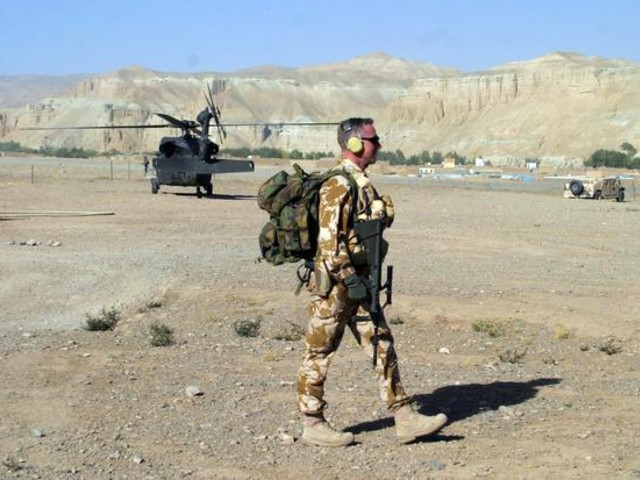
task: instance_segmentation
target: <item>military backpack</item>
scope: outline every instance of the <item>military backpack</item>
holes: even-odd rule
[[[357,187],[352,177],[344,170],[332,169],[322,172],[305,172],[298,164],[294,164],[294,173],[289,173],[283,170],[277,173],[260,186],[257,198],[258,206],[269,213],[270,219],[263,227],[259,236],[259,244],[262,256],[266,260],[275,265],[314,259],[317,251],[319,191],[322,184],[332,176],[341,175],[348,179],[353,198],[357,193]]]

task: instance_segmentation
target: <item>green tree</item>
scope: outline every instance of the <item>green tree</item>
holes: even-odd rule
[[[600,149],[593,153],[587,161],[585,161],[585,166],[596,168],[603,166],[613,168],[626,168],[630,158],[625,154],[619,151]]]
[[[640,169],[640,158],[636,157],[629,160],[628,168],[631,169],[636,170]]]
[[[636,155],[637,151],[637,150],[634,146],[627,142],[622,143],[622,144],[620,148],[625,151],[629,159],[630,159]]]
[[[12,141],[8,142],[0,142],[0,151],[10,152],[33,153],[37,152],[39,150],[31,148],[22,146],[20,143]]]
[[[419,155],[410,155],[406,160],[406,164],[409,165],[419,165],[422,163]]]
[[[421,163],[426,165],[427,164],[431,163],[432,161],[430,153],[427,149],[420,154],[420,159]]]
[[[304,157],[303,153],[300,151],[296,149],[293,149],[289,154],[289,158],[291,159],[298,160],[302,160]]]
[[[399,165],[404,164],[400,158],[398,157],[396,153],[392,152],[385,151],[381,151],[380,153],[379,151],[377,158],[381,161],[385,161],[389,163],[391,165]]]

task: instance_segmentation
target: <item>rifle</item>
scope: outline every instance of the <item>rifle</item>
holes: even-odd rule
[[[370,269],[370,277],[366,283],[369,293],[370,301],[369,316],[354,316],[355,321],[366,321],[371,320],[374,328],[374,332],[372,340],[373,354],[373,365],[375,369],[377,359],[378,333],[379,323],[384,317],[383,309],[388,305],[392,304],[392,292],[393,270],[393,266],[387,266],[386,278],[386,282],[382,285],[382,270],[383,256],[382,245],[383,219],[358,222],[354,224],[355,231],[360,241],[364,246],[367,263]],[[383,290],[386,291],[386,300],[384,305],[380,305],[380,295]]]

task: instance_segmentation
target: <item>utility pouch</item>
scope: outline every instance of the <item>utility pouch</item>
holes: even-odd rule
[[[364,249],[359,250],[361,251],[355,252],[351,252],[349,256],[350,256],[351,262],[354,267],[357,271],[363,270],[364,268],[369,266],[366,253]]]
[[[324,265],[316,265],[313,272],[313,285],[311,293],[324,297],[328,296],[334,284],[334,283],[330,275],[327,271]]]

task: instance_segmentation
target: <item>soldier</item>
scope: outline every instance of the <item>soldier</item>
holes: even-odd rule
[[[302,415],[303,431],[302,439],[305,443],[322,446],[346,446],[354,441],[353,433],[336,431],[326,420],[323,413],[327,404],[323,399],[325,382],[329,367],[343,336],[345,327],[349,328],[364,351],[373,359],[374,328],[371,321],[356,321],[354,317],[366,317],[369,309],[366,282],[369,270],[363,258],[363,247],[359,242],[353,227],[353,221],[383,219],[385,227],[389,227],[393,220],[393,206],[388,196],[380,197],[365,172],[366,168],[375,162],[381,144],[371,118],[350,118],[341,123],[338,129],[338,142],[342,151],[342,158],[335,169],[344,169],[353,179],[357,187],[357,198],[352,198],[350,181],[342,175],[333,176],[323,184],[320,190],[318,249],[314,269],[308,288],[312,295],[309,308],[311,317],[305,339],[306,349],[298,375],[297,386],[297,403]],[[414,412],[410,405],[411,400],[402,386],[393,340],[388,324],[382,317],[378,332],[377,358],[375,368],[379,383],[380,395],[395,419],[397,438],[403,444],[440,430],[448,421],[445,415],[426,416]]]

